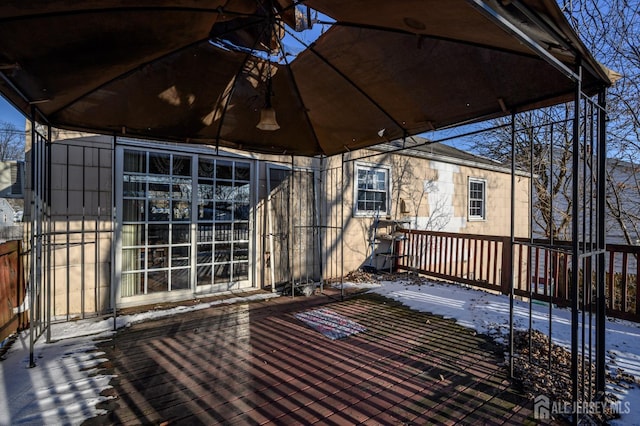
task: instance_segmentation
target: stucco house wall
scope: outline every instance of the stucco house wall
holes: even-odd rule
[[[370,239],[374,215],[357,212],[354,206],[358,185],[357,169],[371,167],[387,170],[388,190],[384,219],[397,220],[412,228],[493,235],[509,235],[511,172],[504,167],[435,156],[422,156],[366,150],[323,159],[265,155],[225,150],[224,156],[252,164],[250,214],[249,287],[262,288],[287,282],[293,276],[295,281],[334,278],[367,264],[371,252]],[[152,150],[214,156],[215,149],[210,147],[168,144],[70,132],[54,131],[51,149],[51,174],[50,221],[44,222],[52,244],[50,271],[53,314],[58,318],[110,311],[114,302],[120,307],[197,297],[202,296],[196,291],[164,292],[128,299],[118,296],[121,275],[118,251],[122,241],[121,229],[117,219],[122,203],[116,190],[122,178],[116,167],[118,149],[137,149],[141,152]],[[516,231],[518,235],[528,235],[529,178],[523,173],[516,176]],[[486,182],[486,217],[482,220],[470,220],[468,216],[468,187],[470,177]],[[31,211],[25,211],[25,223],[29,222]],[[25,205],[30,205],[28,187]],[[27,139],[27,160],[31,143]],[[292,179],[290,172],[292,166],[296,170]],[[198,249],[194,243],[191,251]]]
[[[400,153],[386,153],[370,150],[351,154],[351,159],[366,157],[366,159],[345,162],[344,190],[343,197],[344,209],[334,208],[332,214],[342,214],[345,226],[343,234],[345,251],[349,253],[345,258],[344,270],[351,271],[368,264],[371,251],[370,242],[374,215],[358,216],[353,212],[355,168],[357,164],[373,164],[387,168],[390,172],[390,210],[388,215],[383,215],[383,219],[403,222],[402,226],[414,229],[423,229],[446,232],[504,236],[510,235],[511,181],[510,169],[503,166],[465,161],[433,155],[428,158],[420,158]],[[526,173],[517,173],[515,177],[515,236],[527,236],[529,231],[529,209],[530,179]],[[486,217],[482,219],[469,218],[469,178],[486,181]],[[332,165],[337,167],[341,159],[333,158]]]
[[[113,181],[112,162],[113,145],[110,137],[67,132],[56,132],[51,147],[50,195],[49,204],[50,219],[45,222],[43,232],[50,235],[52,247],[49,271],[53,313],[56,319],[84,312],[106,312],[111,307],[111,275],[113,232],[112,185]],[[25,194],[25,206],[24,221],[27,228],[32,217],[30,184],[28,179]],[[27,159],[30,158],[31,139],[26,140]],[[27,160],[27,176],[31,173],[31,163]],[[29,240],[31,233],[30,229],[24,239]]]

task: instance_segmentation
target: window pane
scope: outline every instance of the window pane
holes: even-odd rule
[[[225,263],[227,264],[215,265],[213,266],[214,274],[214,283],[226,283],[230,281],[230,268],[231,264]]]
[[[212,284],[212,267],[210,266],[199,266],[197,269],[197,285],[207,285]]]
[[[137,225],[123,225],[122,236],[122,243],[124,247],[137,246],[144,245],[144,233],[145,227],[143,224]]]
[[[149,187],[148,198],[165,199],[170,199],[170,185],[167,183],[150,182]]]
[[[124,171],[129,172],[146,173],[146,153],[138,151],[124,151]]]
[[[190,225],[173,225],[172,230],[172,244],[181,244],[190,242]]]
[[[202,200],[211,200],[215,197],[213,195],[214,193],[214,188],[213,183],[201,180],[198,183],[198,198]]]
[[[173,176],[191,176],[191,157],[174,155],[173,158]]]
[[[147,273],[148,281],[147,285],[148,293],[161,292],[168,291],[168,271],[151,271]]]
[[[144,261],[144,249],[140,248],[134,249],[124,249],[122,252],[122,270],[127,271],[144,270],[145,266]]]
[[[197,257],[198,255],[197,263],[202,265],[203,264],[211,264],[213,260],[212,254],[213,246],[212,244],[202,244],[197,246]]]
[[[366,170],[359,169],[358,172],[358,189],[366,189],[366,178],[367,174]]]
[[[234,214],[234,220],[248,221],[249,219],[250,208],[249,204],[241,203],[235,203]]]
[[[164,246],[156,247],[155,246],[150,248],[148,252],[149,256],[147,267],[150,269],[160,269],[168,267],[168,247]]]
[[[189,221],[191,217],[191,213],[190,202],[186,201],[173,201],[172,203],[173,207],[172,212],[173,212],[172,219],[175,221]]]
[[[214,203],[211,201],[201,201],[198,206],[198,220],[209,221],[213,220],[214,210]]]
[[[236,243],[234,244],[233,255],[233,260],[248,260],[248,243]]]
[[[188,200],[192,199],[191,198],[191,179],[174,179],[174,182],[172,186],[172,199]]]
[[[213,170],[214,172],[214,163],[213,159],[200,158],[198,164],[198,176],[203,177],[214,178]]]
[[[248,264],[243,262],[244,263],[238,263],[234,264],[234,281],[248,280]]]
[[[250,179],[250,168],[249,164],[241,163],[236,163],[235,168],[236,177],[235,175],[236,180],[249,181]]]
[[[146,180],[144,176],[135,176],[125,175],[123,179],[123,196],[128,197],[146,197]]]
[[[234,241],[243,240],[245,241],[249,239],[249,227],[248,223],[235,223],[234,226]]]
[[[171,272],[171,290],[190,289],[189,278],[189,271],[188,267],[183,269],[173,270]]]
[[[231,241],[232,238],[231,231],[232,226],[231,223],[215,223],[215,241]]]
[[[151,199],[153,200],[149,200],[149,206],[150,214],[149,221],[169,221],[169,200],[155,200]]]
[[[216,244],[214,250],[214,263],[229,262],[231,259],[231,244]]]
[[[216,166],[216,179],[225,179],[232,180],[232,162],[222,160],[218,160]]]
[[[122,220],[125,222],[136,222],[145,221],[145,200],[136,200],[124,199],[123,202],[123,213]]]
[[[122,297],[127,297],[145,293],[144,292],[144,273],[123,273],[121,279],[121,293]]]
[[[374,189],[382,190],[386,190],[386,173],[381,171],[377,171],[376,174],[376,188]]]
[[[170,175],[170,155],[168,154],[150,153],[149,158],[149,174]]]
[[[233,204],[229,202],[215,202],[215,215],[214,219],[218,221],[228,221],[232,220],[232,212]]]
[[[189,264],[189,246],[180,246],[176,247],[172,247],[171,252],[171,268],[175,267],[188,266]]]
[[[165,245],[169,244],[169,224],[148,224],[148,245]]]
[[[197,240],[199,242],[212,242],[213,240],[213,225],[198,225],[198,229]]]
[[[215,200],[221,200],[226,201],[234,199],[233,192],[233,187],[231,182],[226,182],[217,182],[215,190]]]
[[[233,198],[237,201],[243,201],[248,202],[249,200],[250,186],[248,183],[236,183],[234,187],[234,196]]]

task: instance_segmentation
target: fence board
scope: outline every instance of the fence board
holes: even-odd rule
[[[26,314],[14,314],[13,308],[21,305],[24,300],[25,293],[21,259],[20,241],[16,240],[0,243],[0,342],[8,336],[25,327],[27,322]]]

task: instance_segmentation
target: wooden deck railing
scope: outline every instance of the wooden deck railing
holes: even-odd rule
[[[397,269],[414,271],[433,277],[483,288],[508,295],[513,279],[515,295],[552,303],[561,306],[569,306],[571,263],[570,243],[556,241],[552,247],[544,240],[516,239],[512,250],[510,237],[413,230],[399,230],[405,237],[397,242]],[[640,246],[608,244],[605,261],[606,280],[605,290],[608,315],[640,322],[640,277],[637,260],[640,256]],[[593,303],[593,289],[579,289],[583,305]],[[595,283],[595,268],[587,261],[583,272],[593,276],[591,282]]]

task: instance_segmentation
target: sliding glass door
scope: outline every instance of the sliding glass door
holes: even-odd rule
[[[220,291],[247,287],[249,283],[249,273],[250,199],[250,185],[251,169],[249,163],[222,159],[200,158],[198,165],[197,262],[197,292]]]
[[[122,181],[119,200],[121,208],[118,217],[122,229],[120,252],[121,278],[120,299],[159,293],[180,292],[187,294],[222,291],[250,287],[249,270],[250,256],[251,162],[232,159],[223,159],[197,154],[181,154],[166,152],[151,152],[125,148],[121,149]]]

